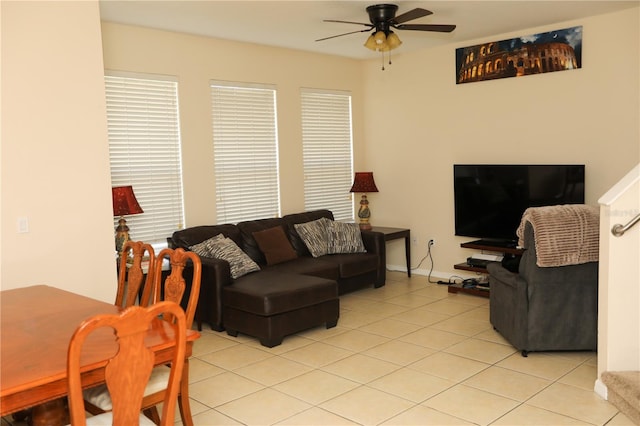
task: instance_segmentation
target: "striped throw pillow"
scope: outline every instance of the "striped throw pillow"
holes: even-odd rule
[[[353,253],[362,253],[366,252],[362,238],[360,229],[358,224],[354,223],[346,223],[333,221],[328,228],[328,254]]]
[[[328,228],[332,222],[329,218],[323,218],[313,221],[300,224],[295,224],[294,227],[298,233],[313,257],[318,257],[328,254]]]

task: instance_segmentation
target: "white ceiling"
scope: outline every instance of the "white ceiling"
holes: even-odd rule
[[[284,1],[224,1],[100,0],[101,20],[214,37],[362,59],[376,57],[376,53],[363,47],[368,33],[357,33],[319,42],[314,41],[320,38],[368,28],[353,24],[323,22],[324,18],[369,23],[365,8],[376,0],[336,1],[294,0]],[[450,0],[446,1],[394,1],[399,6],[398,15],[417,7],[434,11],[433,15],[409,21],[413,24],[456,24],[457,28],[451,34],[402,30],[396,32],[404,43],[396,52],[401,53],[448,43],[456,43],[539,26],[543,26],[639,6],[640,0],[613,1],[579,0],[562,1],[523,0],[481,1]]]

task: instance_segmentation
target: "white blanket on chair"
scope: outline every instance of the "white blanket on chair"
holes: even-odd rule
[[[581,264],[589,262],[598,261],[599,247],[599,208],[580,204],[563,205],[528,208],[524,213],[517,231],[520,246],[524,246],[524,228],[526,222],[530,222],[533,228],[537,259],[537,266],[542,267],[550,267]]]

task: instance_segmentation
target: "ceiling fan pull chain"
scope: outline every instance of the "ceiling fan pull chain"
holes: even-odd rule
[[[382,56],[381,54],[382,62],[382,71],[386,70],[385,69],[384,64],[384,52],[381,52]]]

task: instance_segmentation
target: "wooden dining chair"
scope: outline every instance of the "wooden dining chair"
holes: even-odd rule
[[[152,296],[154,293],[153,289],[155,266],[155,255],[153,247],[149,244],[139,241],[129,241],[124,244],[119,260],[118,277],[118,284],[115,305],[125,308],[135,305],[140,295],[140,306],[148,306]],[[146,273],[143,265],[148,263]],[[142,294],[139,293],[142,286]]]
[[[154,283],[153,287],[154,293],[152,301],[156,302],[163,300],[173,301],[181,305],[185,311],[187,323],[187,328],[191,328],[193,323],[200,291],[201,277],[201,269],[202,269],[200,257],[196,253],[179,248],[175,249],[165,248],[156,257],[154,276]],[[165,260],[169,262],[170,270],[168,275],[162,273],[163,264]],[[189,290],[189,294],[185,297],[186,290]],[[187,278],[189,282],[187,286]]]
[[[153,289],[155,293],[152,301],[172,301],[181,304],[185,311],[187,329],[192,327],[200,291],[202,262],[196,253],[179,248],[175,249],[162,249],[156,258]],[[159,416],[156,406],[164,399],[165,384],[169,377],[169,368],[165,366],[159,366],[154,369],[150,382],[149,391],[152,384],[157,384],[159,391],[145,395],[143,406],[148,417],[158,424]],[[193,426],[189,400],[188,386],[189,372],[189,360],[186,358],[178,399],[178,404],[183,425],[188,426]],[[162,269],[165,258],[170,262],[170,272],[168,276],[163,276]],[[184,297],[188,288],[189,294]]]
[[[82,322],[71,337],[67,356],[69,412],[72,426],[81,426],[91,424],[136,425],[155,424],[141,413],[142,402],[147,384],[154,368],[154,352],[145,345],[145,337],[153,320],[159,322],[158,315],[172,318],[175,344],[168,381],[164,394],[162,415],[160,421],[160,425],[173,425],[174,421],[176,401],[179,393],[186,354],[186,320],[184,312],[175,302],[162,302],[146,308],[137,306],[129,307],[117,315],[101,314],[90,318]],[[81,376],[81,356],[83,344],[91,333],[103,327],[113,328],[119,348],[107,362],[105,369],[105,379],[112,403],[112,411],[92,417],[86,418]]]
[[[186,328],[191,329],[199,296],[201,276],[201,260],[197,254],[179,249],[164,249],[156,256],[153,269],[153,285],[145,285],[145,295],[148,287],[153,290],[148,303],[157,303],[161,301],[169,301],[183,305],[186,319]],[[154,369],[145,392],[142,407],[145,414],[156,424],[160,424],[160,417],[156,406],[164,400],[166,387],[171,373],[171,368],[164,366],[159,366]],[[97,386],[84,391],[87,411],[93,414],[99,414],[113,409],[109,393],[105,386]],[[193,426],[188,394],[189,360],[186,358],[183,370],[178,402],[183,426]],[[171,268],[168,274],[163,273],[163,264],[166,260]]]

